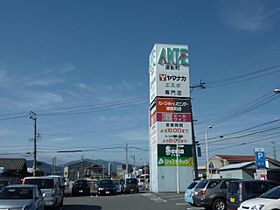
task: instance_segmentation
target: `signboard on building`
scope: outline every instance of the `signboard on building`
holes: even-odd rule
[[[177,145],[175,144],[171,145],[166,145],[158,144],[158,166],[177,166]],[[178,145],[178,166],[193,166],[192,149],[192,147],[191,146],[183,145]]]
[[[255,157],[256,165],[256,169],[265,169],[266,167],[266,159],[265,155],[264,148],[255,148]]]
[[[185,189],[189,183],[194,178],[192,177],[194,164],[193,155],[192,124],[189,77],[189,65],[188,46],[184,45],[155,44],[149,58],[149,66],[150,106],[150,114],[149,112],[150,125],[149,129],[150,135],[150,173],[151,177],[150,184],[150,190],[153,192],[173,191],[175,186],[172,177],[169,179],[163,179],[172,174],[179,174],[175,177],[177,181],[177,189]]]
[[[149,67],[150,81],[150,103],[157,97],[174,97],[181,98],[190,97],[189,71],[189,67],[188,46],[184,45],[170,45],[156,44],[153,49],[150,55]]]
[[[158,98],[156,101],[156,111],[166,113],[164,112],[179,113],[190,113],[190,99],[169,98],[168,98]]]
[[[186,144],[190,145],[192,144],[192,140],[191,123],[169,122],[156,122],[151,128],[151,136],[152,138],[155,134],[156,135],[157,143],[160,144],[178,144],[176,143],[182,144]]]

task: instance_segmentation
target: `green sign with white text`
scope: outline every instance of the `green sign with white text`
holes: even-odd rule
[[[177,148],[177,145],[175,144],[158,144],[158,166],[177,166],[177,153],[178,155],[178,166],[193,166],[192,147],[192,145],[179,144]]]
[[[158,157],[158,166],[177,166],[177,161],[176,157]],[[178,157],[178,166],[193,166],[193,158],[191,157]]]

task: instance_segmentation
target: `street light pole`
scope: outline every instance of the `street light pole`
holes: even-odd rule
[[[206,178],[208,178],[209,174],[209,165],[208,161],[209,157],[208,144],[208,130],[212,128],[212,126],[208,126],[205,131],[205,145],[206,159]]]

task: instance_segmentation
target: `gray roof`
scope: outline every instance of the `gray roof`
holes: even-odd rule
[[[255,163],[253,162],[255,161],[249,161],[251,162],[246,162],[234,164],[227,165],[219,169],[219,171],[228,170],[237,169],[241,169],[248,166]]]
[[[4,167],[5,170],[21,170],[26,168],[26,160],[24,159],[20,159],[14,158],[16,159],[8,158],[0,158],[0,167]]]

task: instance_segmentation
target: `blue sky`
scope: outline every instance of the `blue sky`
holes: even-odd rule
[[[124,145],[127,141],[129,148],[129,161],[132,162],[132,156],[136,155],[136,161],[140,164],[148,160],[148,121],[149,97],[148,58],[154,43],[187,44],[189,48],[191,84],[196,84],[202,79],[206,84],[206,90],[196,89],[192,91],[194,117],[197,121],[195,128],[196,137],[202,144],[202,152],[204,153],[204,134],[208,125],[212,125],[209,119],[222,116],[253,101],[280,86],[279,66],[273,73],[234,84],[215,87],[207,86],[208,82],[242,75],[280,64],[279,58],[280,48],[280,2],[259,0],[243,1],[158,1],[130,1],[126,0],[116,1],[33,1],[0,1],[0,25],[1,29],[0,44],[0,150],[1,156],[18,156],[17,152],[29,159],[33,157],[25,153],[32,152],[32,145],[33,125],[27,114],[32,110],[37,113],[38,129],[40,136],[38,143],[38,159],[48,162],[56,155],[58,164],[83,157],[87,158],[125,161]],[[209,143],[211,137],[218,136],[251,127],[279,118],[279,98],[252,111],[245,113],[237,118],[216,124],[209,131]],[[275,135],[271,139],[234,147],[236,139],[209,144],[210,156],[217,154],[242,154],[253,155],[254,147],[264,147],[270,157],[272,149],[272,141],[276,142],[276,147],[280,149],[279,136]],[[88,150],[81,153],[57,153],[58,150]],[[67,114],[58,111],[74,108]],[[206,160],[204,155],[198,160],[202,163]],[[221,145],[230,148],[217,150]],[[249,139],[241,139],[243,143]]]

